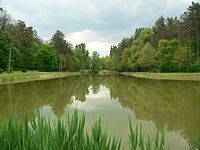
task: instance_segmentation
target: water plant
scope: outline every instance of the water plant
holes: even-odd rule
[[[40,112],[35,113],[32,121],[28,121],[28,116],[26,113],[23,121],[18,120],[13,113],[9,113],[9,117],[1,121],[0,126],[0,149],[6,149],[13,150],[11,149],[22,150],[44,150],[60,150],[64,149],[81,150],[119,150],[124,148],[121,144],[121,138],[114,136],[109,136],[106,131],[102,126],[101,119],[95,119],[92,127],[88,132],[85,127],[85,114],[80,115],[76,110],[71,114],[67,115],[67,122],[57,118],[57,121],[52,121],[50,117],[48,118],[42,116]],[[131,150],[138,150],[136,149],[145,150],[162,150],[166,149],[164,132],[157,132],[154,138],[150,138],[150,136],[145,136],[142,126],[133,128],[133,125],[131,121],[129,121],[130,130],[129,141]]]
[[[133,150],[139,150],[137,149],[144,150],[159,150],[170,149],[170,146],[166,147],[165,142],[165,137],[164,130],[160,133],[157,131],[155,136],[152,138],[150,138],[149,133],[146,137],[143,131],[142,125],[141,124],[139,128],[136,124],[136,126],[134,129],[131,122],[129,119],[129,124],[130,132],[129,139],[130,149]]]

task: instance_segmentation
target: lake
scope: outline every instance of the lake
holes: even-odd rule
[[[88,129],[92,125],[94,118],[102,117],[103,126],[107,127],[107,132],[122,137],[122,141],[125,146],[125,149],[128,149],[129,118],[131,118],[134,125],[142,125],[144,131],[152,136],[155,135],[155,131],[164,129],[166,136],[166,143],[170,145],[171,149],[182,150],[189,149],[189,144],[194,144],[194,139],[200,132],[200,82],[180,81],[162,81],[154,80],[136,79],[132,77],[118,76],[99,76],[81,75],[58,79],[6,85],[0,85],[0,116],[7,116],[9,111],[13,110],[17,112],[19,116],[19,119],[23,119],[25,111],[31,116],[32,112],[40,109],[45,116],[51,115],[52,118],[65,118],[67,113],[77,108],[81,113],[83,109],[86,114],[86,125]]]

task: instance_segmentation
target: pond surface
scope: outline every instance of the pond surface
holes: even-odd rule
[[[134,124],[142,124],[143,130],[153,136],[156,129],[157,130],[165,129],[166,141],[172,149],[180,150],[189,149],[189,144],[194,144],[194,139],[200,132],[200,82],[178,81],[161,81],[140,79],[136,79],[131,77],[119,76],[86,76],[78,76],[49,80],[7,85],[0,86],[0,116],[7,116],[9,111],[14,109],[18,114],[20,119],[24,117],[24,112],[28,112],[30,114],[37,109],[42,110],[44,115],[50,115],[55,118],[64,117],[69,110],[77,109],[81,111],[84,110],[86,113],[87,128],[89,128],[93,122],[93,118],[101,116],[103,125],[107,127],[107,131],[111,134],[119,135],[123,140],[126,149],[128,149],[128,138],[129,128],[128,123],[129,117],[132,119]]]

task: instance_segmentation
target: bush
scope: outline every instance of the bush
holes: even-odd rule
[[[0,73],[3,73],[3,69],[0,69]]]
[[[22,72],[25,73],[28,71],[26,69],[22,69]]]
[[[9,69],[7,69],[7,73],[12,73],[13,71],[13,69],[11,67],[9,71]]]

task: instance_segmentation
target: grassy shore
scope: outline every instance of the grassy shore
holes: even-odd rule
[[[120,74],[122,74],[122,75],[135,77],[136,78],[150,79],[159,80],[177,80],[194,81],[200,81],[200,73],[155,73],[139,72],[124,72]]]
[[[77,75],[80,73],[70,72],[43,72],[33,71],[29,71],[25,73],[21,72],[14,72],[9,74],[7,73],[1,73],[0,76],[0,85],[3,84],[17,83],[33,81],[40,80],[45,80],[49,79],[60,78],[70,76]]]
[[[116,71],[113,71],[103,70],[99,72],[98,75],[105,76],[115,75],[119,75],[120,73]]]

